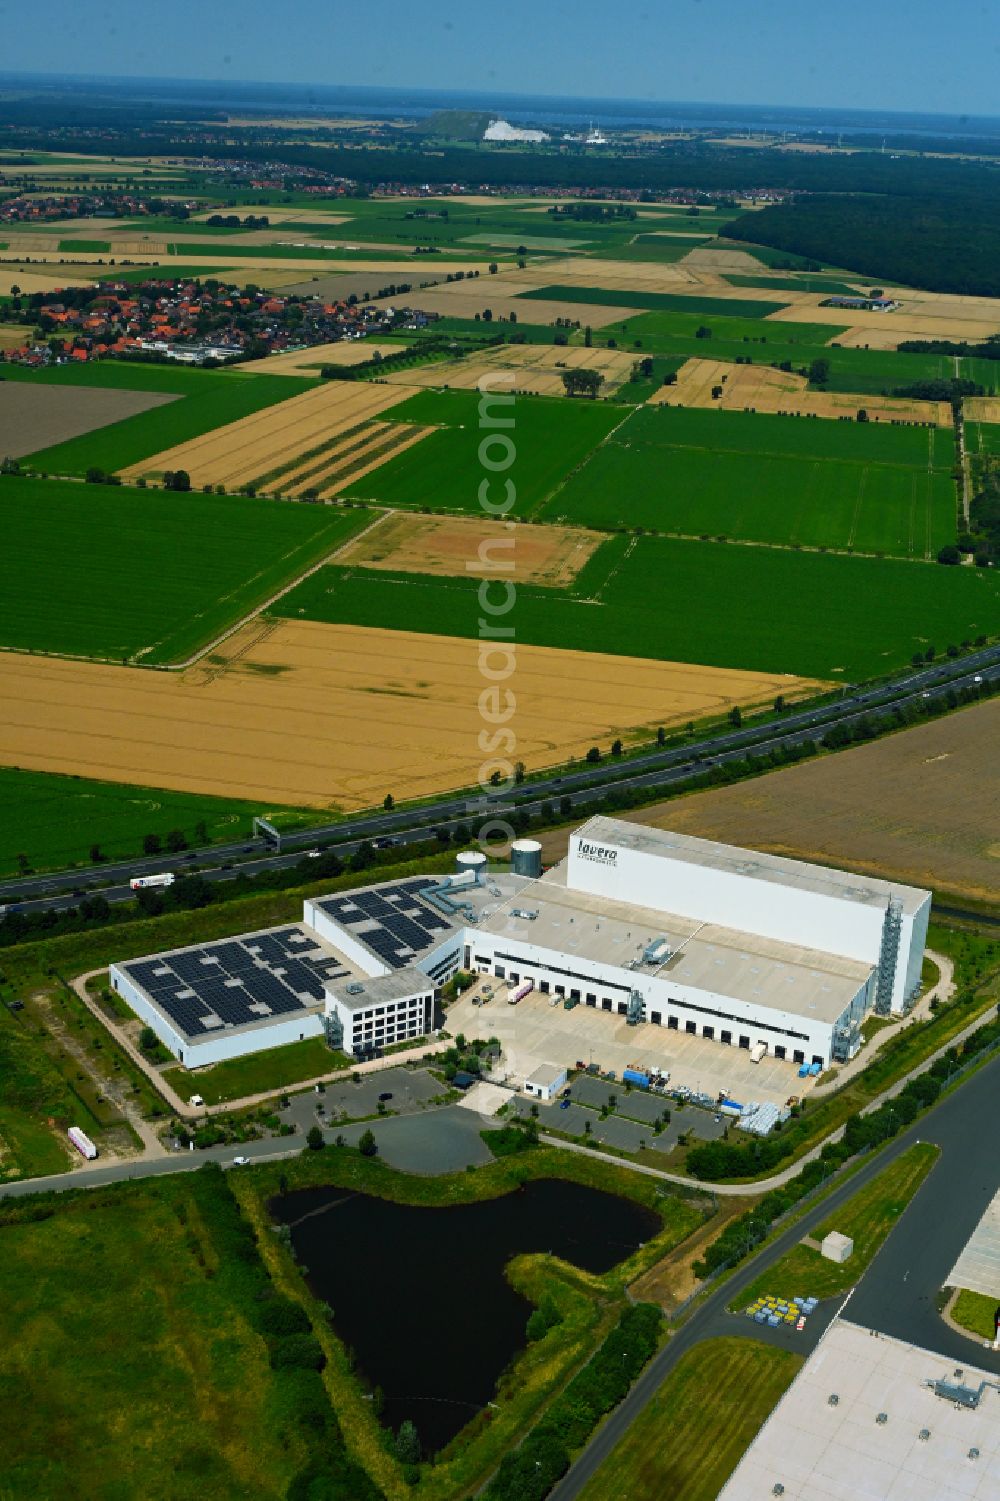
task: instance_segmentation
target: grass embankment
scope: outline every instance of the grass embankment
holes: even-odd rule
[[[264,1341],[250,1327],[232,1269],[220,1258],[204,1219],[200,1175],[121,1185],[61,1200],[40,1219],[35,1199],[12,1201],[0,1206],[0,1448],[4,1456],[3,1494],[29,1501],[74,1495],[105,1501],[155,1496],[162,1501],[234,1501],[248,1495],[278,1501],[306,1453],[291,1416],[276,1405],[277,1392]]]
[[[332,1051],[322,1037],[312,1037],[288,1045],[233,1059],[193,1072],[179,1065],[164,1071],[163,1078],[184,1098],[198,1092],[210,1106],[264,1092],[273,1092],[351,1065],[351,1060],[346,1055]]]
[[[19,857],[25,855],[32,871],[63,870],[74,865],[91,865],[89,851],[96,843],[106,861],[142,855],[145,835],[154,834],[163,840],[175,829],[183,833],[189,844],[206,845],[250,837],[254,816],[264,815],[285,831],[317,822],[316,810],[266,809],[255,803],[79,777],[5,767],[0,769],[0,879],[19,875]],[[171,865],[175,857],[168,854],[163,857]]]
[[[995,1318],[997,1306],[997,1299],[966,1289],[961,1289],[950,1310],[950,1316],[953,1322],[972,1333],[992,1343],[995,1333]]]
[[[705,1341],[683,1358],[583,1491],[580,1501],[661,1501],[668,1497],[686,1501],[713,1501],[753,1439],[804,1363],[802,1356],[743,1338],[722,1338]]]
[[[600,1277],[546,1256],[517,1256],[506,1269],[516,1288],[536,1303],[551,1296],[563,1317],[542,1339],[526,1347],[500,1379],[493,1408],[473,1420],[431,1465],[422,1466],[418,1495],[426,1501],[444,1501],[477,1490],[619,1320],[626,1305],[625,1287],[699,1226],[711,1203],[681,1191],[664,1193],[660,1185],[604,1162],[540,1147],[463,1173],[431,1178],[403,1174],[353,1150],[330,1148],[255,1170],[242,1176],[239,1189],[252,1221],[261,1228],[268,1223],[265,1202],[284,1184],[290,1189],[329,1184],[414,1205],[453,1206],[503,1196],[530,1181],[558,1177],[633,1200],[657,1212],[663,1227],[630,1257]],[[274,1237],[266,1237],[263,1250],[276,1283],[307,1307],[328,1357],[325,1380],[343,1424],[353,1456],[361,1461],[393,1501],[401,1501],[410,1492],[396,1463],[387,1452],[374,1412],[335,1333],[323,1327],[324,1306],[312,1299],[287,1250]]]
[[[828,1297],[847,1290],[858,1281],[918,1190],[939,1156],[939,1149],[931,1143],[919,1143],[910,1148],[860,1190],[845,1205],[812,1233],[818,1243],[833,1230],[848,1236],[854,1241],[854,1252],[843,1264],[827,1260],[812,1246],[799,1244],[738,1293],[737,1307],[743,1308],[767,1292],[785,1298],[800,1296]]]

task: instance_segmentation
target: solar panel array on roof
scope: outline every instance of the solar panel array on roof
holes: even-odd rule
[[[361,891],[322,900],[319,904],[321,909],[342,926],[357,930],[355,935],[392,968],[403,968],[422,952],[434,946],[441,934],[451,931],[455,925],[420,899],[419,893],[436,883],[429,879],[419,877],[370,891]]]
[[[324,1000],[324,982],[345,977],[350,973],[336,958],[319,947],[313,935],[299,927],[254,935],[242,940],[228,940],[121,966],[127,975],[148,993],[159,1009],[166,1013],[186,1036],[195,1038],[222,1029],[240,1027],[275,1016],[287,1015]]]

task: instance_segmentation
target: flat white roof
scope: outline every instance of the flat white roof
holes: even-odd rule
[[[580,960],[612,966],[629,972],[639,988],[650,977],[676,981],[680,985],[734,998],[759,1007],[827,1023],[834,1023],[868,980],[872,968],[867,963],[657,911],[568,888],[565,862],[531,883],[473,930],[473,951],[476,931],[522,945],[529,944]],[[660,965],[638,964],[630,973],[627,966],[642,958],[644,950],[658,939],[666,939],[672,954]],[[534,918],[518,917],[518,912],[535,912]]]
[[[891,896],[901,901],[905,912],[913,914],[929,899],[929,891],[860,874],[820,866],[782,856],[743,849],[660,828],[594,815],[575,834],[597,842],[808,891],[827,897],[884,907]]]
[[[550,1063],[542,1063],[526,1078],[526,1083],[539,1088],[551,1088],[567,1077],[567,1066]]]
[[[974,1408],[939,1395],[926,1383],[940,1379],[975,1391],[998,1378],[969,1365],[958,1369],[951,1360],[843,1321],[834,1322],[753,1442],[719,1496],[719,1501],[771,1501],[778,1483],[785,1501],[971,1501],[1000,1501],[1000,1394],[994,1384],[985,1386]]]
[[[381,975],[373,976],[357,974],[328,983],[326,987],[328,993],[347,1009],[354,1011],[362,1010],[434,991],[433,983],[426,974],[414,967],[407,967]]]

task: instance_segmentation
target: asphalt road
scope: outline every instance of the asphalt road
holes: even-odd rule
[[[846,1203],[850,1197],[917,1141],[935,1141],[942,1155],[850,1297],[850,1320],[963,1362],[1000,1373],[1000,1352],[984,1349],[981,1340],[959,1336],[937,1316],[935,1298],[990,1199],[1000,1188],[1000,1157],[996,1149],[996,1102],[1000,1079],[1000,1057],[978,1071],[925,1116],[742,1266],[738,1274],[720,1285],[659,1352],[551,1494],[552,1501],[573,1501],[609,1456],[685,1354],[705,1339],[723,1335],[751,1336],[809,1353],[844,1300],[832,1300],[802,1333],[769,1330],[724,1311],[749,1282]]]
[[[731,730],[691,746],[653,750],[622,763],[610,762],[576,768],[560,777],[528,780],[514,791],[480,799],[466,795],[443,799],[429,806],[376,813],[283,835],[281,853],[266,849],[263,840],[246,840],[170,856],[159,855],[106,863],[82,869],[17,878],[0,883],[0,906],[18,906],[22,911],[63,910],[76,905],[82,896],[99,891],[110,903],[133,899],[130,879],[167,870],[183,873],[198,871],[206,880],[222,881],[297,864],[311,847],[335,848],[340,855],[351,855],[361,841],[389,837],[404,845],[425,839],[439,828],[453,829],[488,812],[501,816],[505,808],[539,812],[542,802],[567,796],[573,804],[587,800],[596,789],[608,786],[639,789],[666,788],[700,770],[742,757],[749,748],[762,753],[810,739],[838,724],[850,724],[874,709],[918,701],[922,695],[945,686],[969,686],[979,679],[1000,683],[1000,646],[991,646],[955,660],[946,659],[888,682],[853,691],[829,702],[790,713],[766,725]]]

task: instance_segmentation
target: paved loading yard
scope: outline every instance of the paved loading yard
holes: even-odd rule
[[[678,1137],[685,1132],[703,1140],[715,1140],[724,1133],[726,1122],[716,1122],[712,1113],[689,1105],[679,1108],[676,1101],[635,1091],[629,1096],[605,1082],[588,1078],[575,1080],[570,1087],[571,1106],[563,1111],[558,1102],[538,1105],[539,1126],[544,1130],[554,1129],[578,1136],[584,1135],[588,1122],[592,1139],[630,1153],[640,1152],[642,1142],[648,1151],[668,1153],[677,1145]],[[651,1123],[666,1109],[670,1111],[672,1121],[658,1135],[654,1135]],[[616,1111],[602,1120],[598,1111],[612,1093],[617,1095]],[[520,1095],[514,1103],[517,1114],[528,1116],[534,1102]],[[642,1106],[648,1106],[647,1123],[638,1118]],[[586,1098],[592,1109],[576,1102]]]
[[[646,1023],[630,1027],[624,1018],[580,1004],[570,1011],[549,1004],[549,998],[534,992],[515,1006],[507,1004],[504,983],[486,978],[495,988],[494,998],[484,1006],[473,1004],[473,997],[481,993],[480,983],[448,1008],[444,1026],[452,1036],[462,1033],[469,1037],[496,1036],[502,1044],[509,1077],[526,1076],[543,1062],[573,1066],[577,1060],[599,1064],[603,1071],[614,1070],[619,1078],[625,1066],[658,1067],[671,1072],[671,1087],[683,1085],[716,1098],[723,1091],[742,1104],[751,1101],[783,1105],[790,1095],[802,1095],[813,1081],[797,1078],[797,1066],[768,1056],[758,1065],[752,1063],[747,1051]]]

